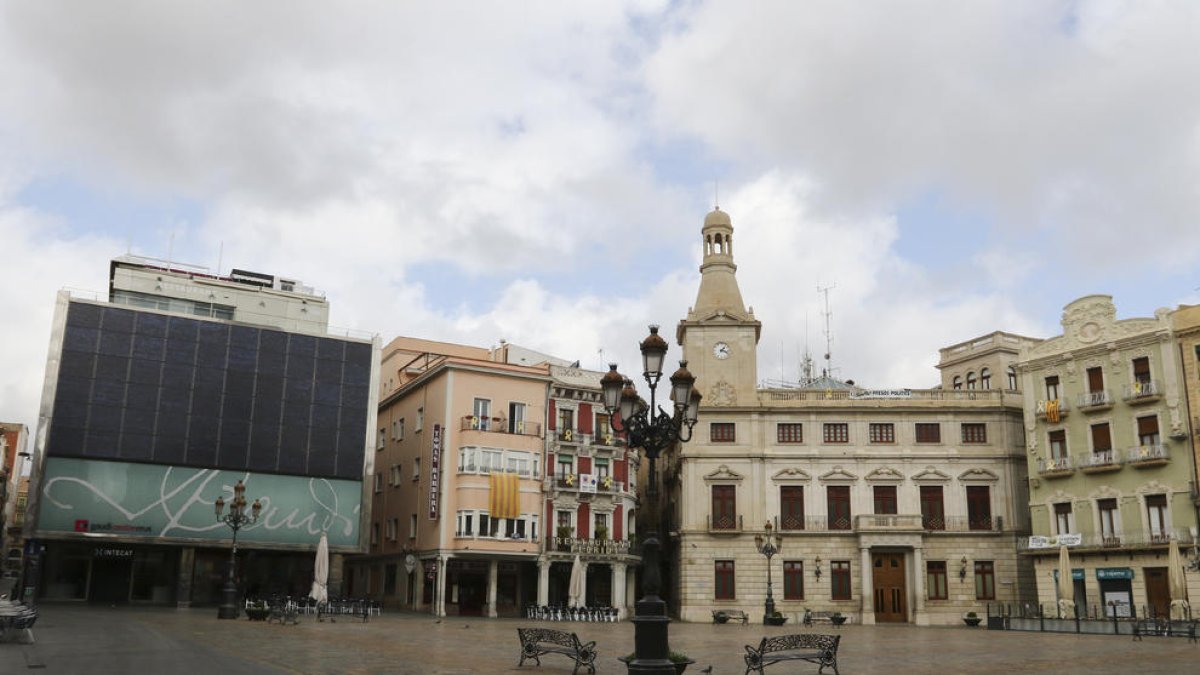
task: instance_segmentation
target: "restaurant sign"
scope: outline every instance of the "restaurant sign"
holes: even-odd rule
[[[438,519],[439,505],[440,479],[440,462],[442,446],[441,425],[434,424],[432,434],[432,450],[430,476],[429,515],[430,520]]]
[[[1029,549],[1036,549],[1057,548],[1061,546],[1071,547],[1080,545],[1082,540],[1081,534],[1077,533],[1066,533],[1064,534],[1045,536],[1035,535],[1029,537]]]

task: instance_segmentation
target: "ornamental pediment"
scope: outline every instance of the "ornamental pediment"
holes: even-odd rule
[[[924,470],[913,476],[912,480],[915,482],[947,482],[952,478],[947,474],[940,471],[931,466],[927,466]]]
[[[732,470],[726,465],[722,464],[714,471],[704,476],[704,481],[741,481],[745,476]]]
[[[899,482],[904,480],[903,474],[899,471],[890,467],[880,467],[867,474],[866,480],[872,482]]]
[[[999,481],[999,476],[990,470],[981,468],[973,468],[965,471],[958,476],[958,481]]]
[[[789,467],[776,472],[772,477],[773,480],[781,482],[806,482],[811,480],[811,475],[801,469],[794,467]]]
[[[821,482],[836,482],[857,481],[859,477],[847,471],[839,465],[834,467],[832,470],[820,476]]]

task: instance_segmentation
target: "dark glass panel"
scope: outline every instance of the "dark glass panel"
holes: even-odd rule
[[[318,382],[315,388],[314,402],[320,404],[332,406],[338,406],[341,402],[341,386],[330,379]]]
[[[154,442],[154,436],[148,434],[134,433],[129,433],[128,431],[121,436],[120,458],[134,461],[146,461],[154,458],[153,452]]]
[[[332,382],[339,382],[342,378],[342,361],[317,360],[316,365],[316,380],[319,383]]]
[[[179,317],[168,317],[168,336],[171,341],[196,342],[198,337],[198,326],[196,321]]]
[[[161,382],[164,387],[172,387],[182,389],[191,389],[195,373],[195,368],[191,365],[166,362],[163,366],[161,377]]]
[[[165,337],[167,333],[167,316],[145,312],[137,314],[136,329],[135,333],[149,337]]]
[[[135,359],[159,361],[164,360],[164,356],[166,340],[163,338],[141,335],[135,335],[133,342],[133,355]]]
[[[125,382],[121,381],[104,380],[97,379],[93,384],[92,397],[92,405],[100,404],[113,407],[119,409],[124,403]]]
[[[156,413],[151,410],[147,410],[131,409],[127,408],[124,413],[123,421],[121,429],[123,434],[140,434],[151,435],[155,433]]]
[[[99,354],[127,357],[131,354],[132,334],[116,332],[105,330],[100,334],[100,338],[98,350]]]
[[[76,377],[60,376],[57,386],[56,395],[56,400],[74,402],[86,404],[90,402],[91,398],[91,393],[92,379],[85,377]]]
[[[102,307],[83,303],[71,302],[68,309],[67,326],[98,328],[100,325]]]
[[[111,308],[103,308],[102,328],[106,332],[113,332],[132,333],[136,314],[130,310]]]
[[[55,426],[50,432],[48,446],[48,454],[60,456],[77,456],[82,454],[84,442],[85,432],[81,429],[62,427]]]
[[[340,361],[343,360],[345,351],[345,342],[335,339],[326,338],[318,340],[318,348],[317,355],[319,359]]]
[[[95,363],[96,359],[94,354],[76,351],[64,351],[62,355],[62,359],[60,363],[60,379],[63,375],[79,378],[86,378],[90,379],[94,374]]]
[[[135,359],[130,363],[129,382],[134,383],[143,384],[157,387],[161,379],[162,363],[159,361],[150,361]]]
[[[359,408],[366,408],[368,405],[369,389],[365,386],[354,386],[346,385],[343,390],[342,397],[342,405],[346,407],[358,409]]]
[[[85,428],[89,409],[86,403],[67,401],[60,397],[55,400],[52,422],[53,428],[68,427],[79,429]]]
[[[289,334],[288,346],[289,360],[296,357],[309,357],[310,359],[315,356],[317,338],[311,336],[305,335]]]
[[[63,349],[67,350],[92,353],[96,352],[99,339],[99,331],[96,329],[68,326],[65,332],[64,337]]]
[[[115,458],[119,457],[118,448],[118,434],[114,432],[100,431],[95,426],[86,434],[83,454],[93,457],[106,458]]]
[[[95,374],[95,378],[99,380],[117,380],[123,383],[128,377],[130,359],[126,357],[100,355],[97,359]]]

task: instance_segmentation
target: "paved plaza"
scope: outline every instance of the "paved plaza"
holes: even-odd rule
[[[97,607],[43,604],[33,645],[0,643],[0,673],[157,675],[161,673],[199,673],[229,675],[260,673],[366,674],[370,673],[443,674],[519,673],[552,675],[572,672],[568,658],[552,655],[544,657],[542,667],[516,668],[519,653],[516,627],[536,624],[571,631],[598,643],[597,673],[625,673],[617,657],[633,648],[633,626],[629,623],[545,623],[511,619],[446,618],[440,621],[427,615],[392,612],[363,623],[352,619],[318,623],[315,617],[302,617],[299,626],[216,620],[216,609],[177,610]],[[841,673],[1129,673],[1196,673],[1200,646],[1181,638],[1151,638],[1139,643],[1127,637],[994,631],[961,627],[926,628],[903,626],[843,626],[839,664]],[[695,674],[709,665],[715,675],[743,674],[742,648],[768,634],[795,632],[796,628],[675,623],[671,628],[672,647],[698,660],[687,672]],[[816,672],[816,666],[782,664],[766,669],[779,675]]]

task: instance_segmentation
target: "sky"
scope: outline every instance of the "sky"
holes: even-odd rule
[[[1200,300],[1200,3],[1155,1],[845,2],[820,1],[370,2],[21,2],[0,0],[0,237],[6,282],[0,286],[0,419],[36,426],[56,292],[66,287],[105,296],[109,259],[127,252],[206,266],[219,274],[236,267],[299,279],[328,295],[333,326],[392,338],[404,335],[489,347],[505,340],[599,368],[613,359],[634,373],[647,323],[661,323],[668,336],[696,299],[703,216],[717,204],[732,216],[740,289],[763,326],[758,358],[760,380],[796,380],[806,344],[818,358],[825,351],[823,287],[829,287],[834,374],[872,388],[937,385],[937,349],[999,329],[1041,338],[1056,335],[1063,305],[1086,294],[1110,294],[1122,319]]]

